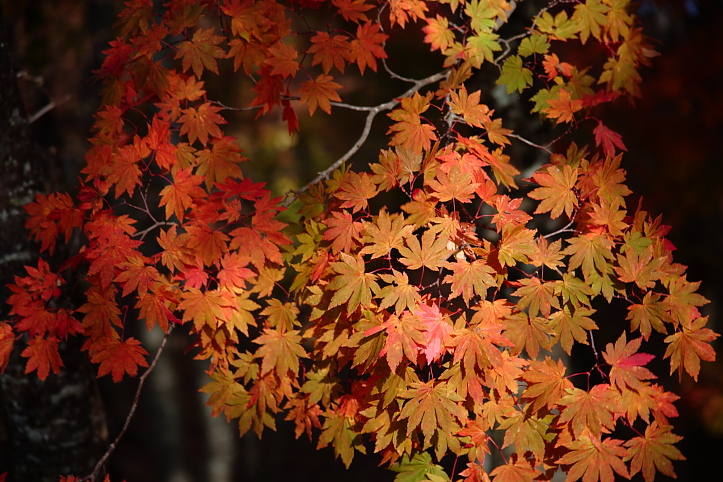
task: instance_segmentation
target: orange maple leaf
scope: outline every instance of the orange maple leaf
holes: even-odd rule
[[[547,100],[549,107],[541,110],[550,118],[557,119],[557,123],[566,122],[572,122],[574,119],[574,114],[583,108],[583,103],[581,99],[572,99],[570,93],[564,89],[560,89],[558,98],[550,98]]]
[[[357,27],[356,38],[351,40],[351,57],[355,59],[362,76],[367,66],[376,73],[377,70],[377,63],[376,59],[386,59],[387,55],[384,49],[384,42],[388,39],[388,35],[382,33],[379,24],[368,21],[366,23]]]
[[[615,482],[615,477],[613,471],[626,478],[631,478],[628,470],[622,459],[628,456],[628,451],[622,446],[622,440],[607,438],[601,441],[599,436],[593,437],[583,436],[579,439],[564,445],[571,450],[558,460],[559,464],[572,466],[567,473],[567,481],[574,482],[582,478],[584,482]]]
[[[200,187],[200,183],[204,180],[202,176],[192,174],[190,169],[184,169],[175,171],[174,178],[174,182],[162,189],[160,193],[161,199],[159,206],[165,206],[166,219],[170,219],[171,215],[175,214],[179,221],[183,222],[185,210],[190,209],[194,206],[194,199],[203,198],[207,193]]]
[[[178,120],[181,124],[180,135],[187,135],[191,145],[198,139],[204,146],[208,143],[209,137],[223,137],[223,133],[217,125],[228,123],[218,112],[223,108],[211,105],[210,102],[206,102],[197,108],[191,107],[182,110],[182,114]]]
[[[339,102],[341,99],[336,91],[343,86],[333,81],[333,77],[321,73],[316,79],[303,82],[299,90],[300,97],[302,102],[307,104],[310,115],[313,115],[318,106],[329,115],[331,112],[331,101]]]
[[[609,374],[611,383],[616,386],[622,391],[628,387],[639,392],[642,388],[642,381],[656,378],[652,372],[643,366],[652,360],[655,356],[648,354],[638,352],[643,338],[638,338],[627,343],[626,334],[624,331],[615,344],[608,343],[604,352],[603,356],[606,362],[612,366]]]
[[[226,54],[223,49],[218,46],[224,39],[224,37],[213,35],[213,27],[206,30],[200,29],[196,30],[191,40],[182,42],[179,46],[175,58],[182,59],[183,72],[185,72],[190,68],[192,68],[196,77],[201,77],[205,68],[217,74],[218,70],[216,58],[224,58]]]
[[[401,99],[401,108],[395,110],[388,114],[389,118],[397,122],[388,129],[388,134],[394,133],[389,145],[397,145],[409,149],[417,153],[421,152],[423,149],[428,151],[431,147],[431,142],[437,140],[437,136],[433,125],[422,122],[420,115],[429,108],[432,95],[431,91],[424,98],[416,91],[412,97],[406,97]]]
[[[681,440],[681,437],[672,433],[672,427],[666,425],[660,426],[654,421],[645,429],[645,435],[632,438],[624,443],[630,453],[624,460],[631,460],[630,475],[634,475],[642,470],[645,482],[654,482],[656,470],[669,477],[676,478],[671,460],[685,460],[685,458],[673,444]]]
[[[314,54],[312,65],[316,65],[321,63],[324,73],[328,74],[332,67],[336,67],[342,74],[345,69],[346,63],[352,60],[351,50],[351,46],[346,36],[342,35],[336,35],[332,36],[325,32],[317,32],[311,39],[312,44],[307,51],[307,54]]]
[[[530,192],[529,196],[534,199],[541,201],[535,210],[535,214],[550,212],[550,217],[554,219],[560,216],[563,211],[570,218],[578,205],[578,199],[574,190],[578,176],[578,168],[573,169],[568,165],[563,165],[561,170],[558,166],[551,166],[546,167],[546,172],[537,172],[532,176],[535,182],[541,186]]]
[[[385,330],[387,335],[383,349],[379,353],[380,357],[385,357],[391,371],[394,373],[404,357],[413,363],[417,362],[418,354],[420,349],[425,343],[425,337],[421,330],[423,327],[417,318],[407,311],[400,317],[394,314],[390,315],[388,319],[379,325],[369,329],[363,333],[367,337],[379,332]]]
[[[680,377],[683,369],[696,380],[700,370],[700,360],[714,361],[716,357],[715,351],[709,343],[721,336],[705,326],[708,320],[707,316],[681,325],[680,330],[664,339],[668,346],[663,358],[670,358],[671,374],[678,368]]]

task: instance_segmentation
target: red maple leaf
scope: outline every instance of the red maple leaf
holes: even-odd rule
[[[117,337],[106,337],[93,343],[91,350],[91,362],[96,363],[100,363],[98,370],[98,378],[110,373],[114,382],[119,382],[126,373],[133,378],[137,375],[138,367],[149,367],[145,357],[149,354],[141,345],[140,341],[133,338],[129,338],[124,341]]]
[[[421,303],[413,313],[420,321],[425,337],[425,343],[423,349],[428,365],[434,362],[446,351],[446,347],[450,344],[453,327],[448,316],[441,313],[439,306],[435,304],[429,305]]]
[[[593,131],[595,138],[596,144],[599,148],[602,144],[603,151],[606,156],[613,157],[615,156],[615,147],[623,151],[628,151],[622,140],[622,136],[606,127],[602,122],[599,122]]]
[[[356,62],[359,68],[361,74],[363,74],[367,66],[376,73],[377,69],[377,63],[376,59],[386,59],[387,55],[383,46],[388,36],[380,31],[380,25],[367,21],[366,23],[357,27],[356,38],[350,42],[351,48],[351,56]]]
[[[46,338],[38,335],[28,341],[27,346],[21,354],[24,357],[29,358],[25,370],[26,374],[36,370],[39,380],[45,380],[51,370],[55,374],[59,374],[63,364],[58,351],[58,346],[59,340],[54,336],[50,336]]]

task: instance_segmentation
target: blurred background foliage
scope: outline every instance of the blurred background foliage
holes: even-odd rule
[[[641,197],[644,208],[674,227],[669,238],[678,248],[676,260],[689,266],[689,280],[702,280],[702,293],[713,302],[705,308],[712,329],[721,332],[720,300],[723,293],[723,148],[723,53],[720,27],[723,23],[723,0],[644,0],[638,11],[647,35],[655,39],[661,56],[643,74],[642,97],[634,105],[616,104],[602,115],[607,126],[622,134],[628,149],[623,161],[634,196],[631,205]],[[378,457],[357,457],[348,473],[328,448],[317,454],[314,444],[305,439],[293,441],[293,428],[281,422],[277,433],[266,432],[260,441],[251,433],[240,439],[233,424],[210,418],[198,389],[204,382],[203,365],[182,354],[189,341],[176,332],[143,394],[137,415],[109,466],[116,479],[137,482],[318,481],[392,481],[394,474],[377,467]],[[19,80],[36,139],[53,159],[50,189],[71,189],[75,183],[86,150],[92,116],[99,106],[100,83],[93,81],[93,70],[99,67],[121,4],[113,0],[1,0],[5,21],[14,41],[13,50],[21,74]],[[242,167],[249,177],[267,182],[277,196],[300,187],[346,152],[360,134],[365,114],[334,108],[332,117],[318,112],[312,119],[300,112],[301,133],[290,137],[278,114],[255,120],[255,111],[229,111],[227,134],[235,137],[251,162]],[[686,437],[678,446],[689,460],[675,464],[679,482],[720,479],[723,442],[723,354],[718,341],[718,362],[703,365],[699,384],[674,376],[661,382],[680,395],[680,418],[674,422],[677,433]],[[388,44],[389,62],[400,75],[418,78],[431,74],[441,62],[422,45],[422,35],[396,30]],[[363,84],[352,74],[343,79],[342,99],[350,104],[371,105],[390,99],[404,90],[405,85],[369,71]],[[102,378],[99,382],[107,409],[109,433],[114,436],[122,425],[133,399],[137,379],[116,384]],[[534,141],[546,128],[536,116],[527,115],[530,105],[513,98],[502,108],[505,126]],[[230,105],[247,106],[250,84],[239,76],[206,78],[208,92],[219,91]],[[377,117],[370,140],[354,158],[359,165],[376,159],[380,148],[385,148],[385,116]],[[523,169],[539,161],[533,152],[516,143],[510,152],[513,162]],[[150,333],[144,337],[150,351],[160,343],[160,333]],[[474,78],[484,94],[494,95],[492,86],[482,78]]]

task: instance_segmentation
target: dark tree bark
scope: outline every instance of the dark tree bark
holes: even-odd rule
[[[24,339],[17,342],[6,372],[0,376],[0,409],[4,424],[4,447],[0,445],[0,472],[9,471],[9,481],[58,481],[58,475],[73,474],[81,476],[89,473],[105,446],[105,426],[100,399],[88,361],[76,347],[60,346],[64,365],[59,375],[51,374],[43,383],[35,373],[25,374],[25,359],[20,356]],[[6,284],[13,281],[15,275],[25,275],[24,265],[34,263],[37,257],[37,247],[29,241],[24,226],[25,212],[22,206],[33,199],[36,193],[43,191],[48,169],[30,137],[28,124],[17,82],[17,70],[12,60],[2,14],[0,10],[0,321],[8,315]]]

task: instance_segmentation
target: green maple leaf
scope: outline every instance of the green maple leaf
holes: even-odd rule
[[[522,58],[516,55],[507,58],[502,67],[502,73],[496,81],[496,84],[501,85],[506,85],[506,92],[510,94],[515,91],[521,92],[527,87],[532,85],[532,71],[523,66]]]
[[[352,461],[354,453],[354,449],[362,453],[367,453],[360,434],[352,429],[349,419],[345,415],[331,411],[325,419],[319,439],[317,449],[324,448],[331,442],[334,449],[335,457],[340,457],[345,466],[348,468]]]
[[[441,466],[433,463],[431,455],[426,452],[417,452],[411,457],[405,453],[402,457],[396,464],[391,467],[391,470],[398,473],[393,482],[419,482],[429,480],[429,475],[434,475],[445,480],[450,480]]]
[[[588,0],[584,3],[580,3],[575,6],[575,11],[570,21],[576,25],[580,34],[580,40],[584,45],[591,34],[597,39],[601,39],[601,26],[606,26],[608,22],[606,15],[610,8],[599,0]]]

